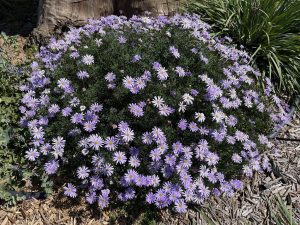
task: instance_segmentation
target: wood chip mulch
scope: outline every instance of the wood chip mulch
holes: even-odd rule
[[[213,197],[202,206],[200,211],[195,210],[191,210],[185,215],[175,216],[166,211],[162,212],[163,222],[160,224],[209,224],[207,221],[207,216],[217,224],[226,225],[252,225],[261,224],[272,225],[272,216],[278,212],[278,208],[275,203],[276,196],[280,196],[288,208],[292,210],[297,224],[300,224],[300,142],[294,141],[274,141],[280,151],[276,156],[269,154],[273,165],[273,171],[269,174],[257,174],[252,178],[245,181],[245,188],[243,192],[236,194],[233,198],[219,197],[221,198]],[[45,200],[28,200],[8,209],[0,208],[0,225],[53,225],[79,225],[77,224],[89,225],[116,224],[110,222],[110,211],[102,212],[97,215],[93,215],[90,211],[86,209],[86,205],[82,203],[75,206],[70,205],[66,202],[67,207],[60,207],[57,203],[58,195],[55,195]],[[297,112],[293,119],[292,123],[286,126],[280,137],[294,139],[300,139],[300,112]],[[63,205],[63,200],[59,202]]]
[[[279,155],[275,155],[269,154],[272,163],[273,171],[269,174],[257,174],[250,180],[246,180],[246,187],[243,192],[238,194],[233,198],[228,198],[224,197],[220,198],[213,197],[204,205],[202,209],[206,214],[211,215],[211,218],[219,224],[226,224],[230,225],[239,224],[253,224],[273,224],[271,218],[278,213],[278,208],[275,203],[277,195],[281,197],[283,201],[293,212],[296,224],[300,224],[300,141],[274,141],[274,142],[280,150]],[[286,127],[280,136],[281,138],[296,139],[300,140],[300,111],[294,117],[292,123],[286,126]],[[190,213],[193,221],[197,222],[196,224],[207,224],[204,215],[198,212],[192,211]]]

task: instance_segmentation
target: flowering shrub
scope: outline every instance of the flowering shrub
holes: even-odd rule
[[[29,128],[32,134],[31,147],[26,153],[26,158],[45,170],[54,179],[59,176],[65,181],[64,194],[72,198],[83,195],[90,204],[97,204],[101,208],[107,207],[111,201],[143,201],[161,208],[171,206],[178,212],[185,212],[189,203],[200,204],[211,195],[232,195],[243,188],[242,176],[251,176],[255,171],[270,170],[270,165],[267,157],[261,154],[268,149],[276,150],[266,136],[281,124],[288,121],[288,108],[273,94],[270,81],[266,80],[264,92],[255,84],[255,78],[261,75],[247,64],[249,57],[245,52],[224,44],[231,39],[212,39],[209,33],[209,25],[202,22],[197,15],[176,16],[169,19],[165,17],[152,18],[135,16],[129,20],[124,17],[111,16],[91,21],[80,29],[71,29],[62,40],[52,39],[48,46],[41,49],[37,62],[32,62],[32,73],[28,83],[20,88],[25,92],[20,110],[23,114],[21,124]]]

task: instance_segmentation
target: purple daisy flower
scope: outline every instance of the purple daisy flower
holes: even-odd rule
[[[238,122],[237,118],[231,115],[229,116],[225,119],[226,124],[231,127],[234,127],[237,123]]]
[[[109,199],[108,198],[103,196],[104,195],[100,195],[98,198],[98,205],[100,209],[102,209],[108,206],[109,202]]]
[[[179,213],[186,213],[187,211],[187,207],[186,203],[182,200],[177,200],[175,203],[175,210]]]
[[[49,143],[47,143],[45,144],[40,147],[40,151],[43,155],[47,155],[50,151],[52,147]]]
[[[107,137],[105,141],[105,147],[110,151],[112,151],[116,149],[117,147],[117,139],[114,137]]]
[[[89,78],[90,75],[85,71],[80,71],[77,73],[77,77],[80,79]]]
[[[135,83],[136,87],[140,90],[144,89],[146,87],[146,83],[144,79],[141,77],[139,78],[137,78]]]
[[[236,140],[234,136],[227,135],[226,139],[227,143],[228,143],[232,145],[236,143]]]
[[[161,66],[157,71],[157,76],[160,81],[164,81],[168,79],[169,76],[167,72],[166,68]]]
[[[99,148],[103,146],[104,142],[102,138],[99,135],[95,134],[93,135],[92,135],[88,138],[89,144],[89,146],[95,150],[99,150]]]
[[[178,124],[178,127],[183,131],[187,129],[187,120],[183,119],[181,119]]]
[[[124,152],[118,151],[116,152],[115,152],[113,157],[113,161],[117,163],[115,164],[125,164],[127,159]]]
[[[180,58],[180,54],[178,50],[175,46],[171,46],[170,45],[169,50],[173,56],[177,59]]]
[[[199,93],[200,92],[195,89],[191,89],[190,93],[192,94],[190,95],[197,96],[199,94]]]
[[[94,64],[94,56],[93,56],[89,54],[85,55],[82,57],[82,60],[83,64],[87,65],[91,65]]]
[[[209,166],[216,165],[218,163],[219,159],[218,155],[216,153],[208,152],[207,156],[206,154],[206,159],[205,159],[207,163]]]
[[[147,82],[151,80],[151,72],[149,71],[144,71],[143,75],[140,77],[146,82]]]
[[[235,179],[234,179],[230,181],[230,183],[234,189],[238,190],[242,190],[243,188],[243,182],[239,180]]]
[[[104,187],[103,179],[98,177],[99,176],[93,176],[90,178],[90,182],[93,188],[97,190],[98,190]]]
[[[58,161],[54,160],[52,160],[50,161],[46,163],[45,162],[44,168],[46,173],[49,175],[55,174],[59,166],[59,165]]]
[[[71,122],[75,124],[79,124],[82,123],[84,118],[83,113],[75,113],[71,118]]]
[[[176,157],[174,155],[168,154],[165,158],[165,160],[164,160],[166,164],[171,165],[169,166],[174,166],[176,163]]]
[[[140,161],[137,156],[131,156],[129,160],[129,162],[130,166],[136,168],[140,166]]]
[[[156,197],[154,193],[150,192],[146,195],[146,202],[150,204],[154,203],[156,199]]]
[[[144,114],[143,107],[142,107],[139,105],[135,103],[130,103],[128,107],[130,111],[134,116],[138,117],[142,117]]]
[[[138,55],[134,55],[132,61],[134,63],[135,63],[141,60],[141,56],[137,54]]]
[[[55,104],[51,105],[48,109],[48,112],[51,114],[55,114],[59,112],[60,108],[57,104]]]
[[[96,193],[92,191],[93,192],[90,192],[86,194],[86,200],[89,204],[93,204],[96,200],[97,199],[96,194]]]
[[[123,85],[126,87],[124,88],[130,89],[135,86],[135,79],[129,76],[125,76],[127,77],[123,78]]]
[[[63,156],[65,144],[66,142],[62,137],[58,136],[58,137],[53,139],[52,142],[52,146],[53,152],[51,153],[55,156],[56,160],[58,157],[62,157]]]
[[[178,65],[175,69],[175,71],[178,75],[180,77],[184,77],[186,74],[185,70],[181,67],[179,66]]]
[[[118,42],[121,44],[125,44],[127,41],[127,39],[123,36],[119,36],[118,38]]]
[[[173,142],[172,147],[173,151],[175,155],[177,155],[181,153],[182,153],[183,147],[182,143],[178,141],[174,143]]]
[[[138,176],[138,174],[135,170],[129,169],[131,170],[128,170],[124,177],[126,182],[131,183],[131,182],[135,182],[135,180]]]
[[[65,90],[70,87],[70,81],[69,80],[65,78],[62,78],[57,81],[58,87]]]
[[[191,122],[190,124],[189,122],[189,129],[193,132],[197,132],[199,128],[198,127],[196,123],[195,122]]]
[[[129,128],[125,128],[122,132],[121,135],[122,139],[126,142],[129,142],[133,140],[134,138],[134,134],[133,130],[128,127]]]
[[[67,186],[64,187],[64,193],[67,197],[68,196],[72,198],[75,198],[77,195],[77,191],[74,185],[70,183],[68,183]]]
[[[45,133],[42,127],[36,128],[38,127],[34,127],[31,131],[32,135],[34,139],[41,139],[43,138]]]
[[[73,51],[75,52],[70,53],[70,58],[75,59],[80,57],[80,55],[77,51]]]
[[[161,64],[158,62],[154,62],[153,65],[153,69],[157,71],[158,70],[161,68]]]
[[[67,107],[63,109],[62,110],[62,115],[65,117],[69,116],[72,112],[72,108],[68,107]]]
[[[101,104],[95,103],[91,105],[90,110],[93,112],[98,113],[96,112],[101,112],[103,109],[103,105]]]
[[[150,151],[150,156],[153,161],[159,161],[161,157],[162,154],[161,151],[157,148],[154,149]]]
[[[105,80],[109,82],[113,82],[116,78],[116,75],[114,73],[110,72],[105,75]]]
[[[77,177],[80,179],[84,179],[88,177],[90,172],[90,170],[85,166],[81,166],[83,167],[79,167],[77,170]]]
[[[160,106],[159,109],[159,114],[163,116],[168,116],[176,111],[172,108],[164,104]]]
[[[153,138],[151,133],[149,132],[145,132],[144,134],[143,132],[142,140],[144,144],[148,144],[148,145],[152,143],[153,142]]]
[[[85,131],[89,132],[93,132],[96,128],[96,122],[92,121],[87,121],[89,122],[86,122],[83,124],[84,128]]]
[[[39,157],[40,153],[36,150],[38,149],[34,149],[32,148],[27,151],[26,152],[25,158],[31,161],[34,161]]]

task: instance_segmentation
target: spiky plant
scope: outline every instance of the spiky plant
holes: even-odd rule
[[[185,7],[186,10],[200,14],[203,20],[213,25],[216,33],[226,36],[227,35],[233,38],[234,42],[245,47],[248,51],[252,53],[252,59],[251,63],[257,65],[262,73],[270,77],[276,85],[278,90],[290,96],[300,94],[300,1],[296,0],[197,0],[187,0]]]

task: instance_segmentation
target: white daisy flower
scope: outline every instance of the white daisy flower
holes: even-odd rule
[[[179,110],[177,111],[181,112],[185,112],[186,110],[186,104],[185,106],[184,102],[180,102],[179,105]]]
[[[184,102],[188,105],[194,104],[193,103],[194,99],[195,98],[191,96],[191,95],[187,93],[183,95],[183,102]]]
[[[96,39],[95,41],[97,46],[100,47],[102,44],[102,39]]]
[[[162,97],[160,96],[155,96],[153,100],[152,99],[152,103],[155,107],[159,108],[163,106],[164,105],[164,101]]]
[[[161,67],[157,70],[158,78],[161,82],[162,81],[167,80],[168,76],[167,70],[163,67]]]
[[[133,130],[129,129],[131,128],[128,128],[124,129],[124,130],[121,135],[124,141],[127,142],[132,141],[134,138],[134,134]]]
[[[204,122],[205,120],[205,115],[202,113],[196,112],[195,115],[195,120],[196,118],[198,122]]]
[[[92,65],[94,62],[94,57],[92,55],[86,54],[88,55],[83,56],[82,61],[85,65]]]
[[[224,120],[226,116],[225,113],[219,110],[217,110],[212,113],[213,120],[217,122],[218,123],[222,122],[223,118]]]

